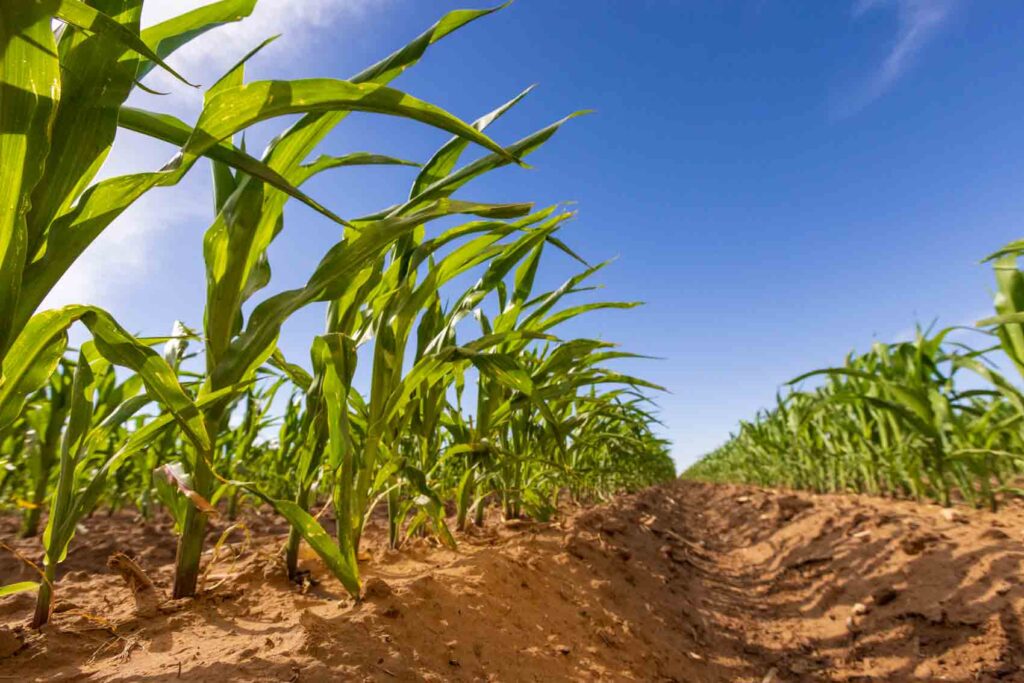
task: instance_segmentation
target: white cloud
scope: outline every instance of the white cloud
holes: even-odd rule
[[[260,0],[251,16],[239,21],[220,26],[179,49],[167,61],[190,81],[209,85],[246,53],[268,38],[277,35],[282,36],[261,53],[261,59],[272,58],[275,67],[283,67],[309,56],[311,50],[332,33],[332,24],[342,19],[358,19],[389,4],[392,0]],[[207,4],[213,0],[149,0],[144,5],[143,26],[149,26]],[[147,84],[159,90],[186,97],[194,103],[201,101],[201,92],[184,86],[161,70],[155,68],[147,78]]]
[[[158,188],[137,202],[123,214],[89,246],[83,255],[69,269],[43,302],[43,308],[53,308],[75,303],[84,303],[101,306],[116,313],[120,305],[133,297],[139,296],[139,288],[144,287],[152,265],[161,256],[154,247],[155,238],[166,230],[210,219],[208,202],[182,201],[184,193],[177,188],[165,189]],[[200,234],[193,234],[194,239],[201,240]]]
[[[918,54],[949,19],[958,0],[856,0],[852,12],[854,19],[858,19],[874,11],[888,10],[897,12],[898,27],[896,36],[884,58],[864,84],[841,101],[834,111],[840,117],[852,115],[883,95],[905,74]]]

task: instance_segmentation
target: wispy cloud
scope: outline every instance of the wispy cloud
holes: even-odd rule
[[[856,0],[852,10],[854,21],[877,11],[896,12],[898,25],[897,34],[881,62],[864,82],[836,102],[833,113],[839,118],[849,116],[859,111],[889,91],[911,66],[915,58],[950,18],[959,0]]]
[[[194,225],[208,215],[208,202],[195,202],[196,192],[188,193],[181,189],[167,190],[159,189],[140,200],[129,209],[89,247],[51,291],[43,303],[44,309],[79,303],[98,305],[116,313],[120,305],[133,297],[139,296],[166,246],[161,239],[169,231],[184,224]],[[194,238],[197,242],[202,238],[197,233]]]
[[[192,81],[209,85],[244,54],[269,37],[281,34],[281,39],[267,47],[260,56],[264,60],[272,60],[275,66],[285,68],[303,59],[309,59],[315,50],[327,44],[334,24],[342,20],[359,19],[390,4],[391,0],[261,0],[249,18],[221,26],[177,50],[169,61]],[[149,26],[208,3],[212,0],[148,0],[144,5],[143,26]],[[183,85],[164,71],[155,68],[146,81],[161,91],[171,91],[195,102],[201,101],[201,92]]]

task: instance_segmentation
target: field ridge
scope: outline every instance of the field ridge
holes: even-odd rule
[[[206,578],[206,590],[197,601],[167,601],[175,549],[161,526],[139,523],[126,513],[87,519],[61,579],[54,622],[36,634],[24,626],[32,601],[21,595],[0,600],[0,651],[4,680],[191,681],[451,680],[824,681],[1024,681],[1024,588],[1020,581],[1024,549],[1024,509],[1013,505],[997,514],[851,495],[821,495],[679,481],[575,512],[553,524],[488,520],[488,525],[460,536],[457,552],[417,538],[399,552],[387,550],[380,520],[371,524],[362,603],[351,600],[313,553],[304,553],[303,566],[318,583],[303,590],[285,580],[276,551],[288,528],[269,513],[247,520],[253,541],[230,544],[239,554],[216,562]],[[119,572],[105,568],[109,556],[120,551],[131,554],[156,585],[160,601],[134,600]],[[10,579],[27,578],[26,569],[6,555],[0,569]]]

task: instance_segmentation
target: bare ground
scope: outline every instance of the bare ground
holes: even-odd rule
[[[304,590],[284,579],[277,551],[287,529],[269,514],[247,518],[248,542],[237,529],[207,574],[203,594],[198,600],[168,601],[174,546],[167,524],[145,524],[127,513],[90,518],[75,541],[59,586],[54,623],[37,633],[27,628],[33,597],[22,595],[0,599],[0,680],[191,681],[560,681],[564,680],[681,681],[1024,681],[1024,507],[1012,506],[995,514],[855,496],[823,496],[679,482],[574,513],[556,525],[494,522],[461,538],[457,553],[417,538],[399,553],[382,548],[380,529],[372,530],[364,567],[365,600],[353,602],[310,554],[303,561],[319,583]],[[155,592],[133,595],[121,575],[106,566],[115,552],[127,552],[156,584]],[[7,552],[0,556],[0,584],[32,578],[32,571]],[[10,540],[15,526],[10,519],[0,522],[0,536],[35,560],[37,543]]]

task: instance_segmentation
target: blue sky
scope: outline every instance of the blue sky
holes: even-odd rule
[[[521,0],[443,41],[394,85],[471,121],[536,81],[540,88],[489,132],[506,144],[576,109],[593,108],[597,113],[575,120],[531,160],[532,170],[510,168],[467,188],[464,198],[486,201],[578,202],[579,216],[562,235],[588,259],[620,258],[601,275],[605,298],[646,300],[643,309],[597,314],[562,332],[620,341],[627,350],[663,358],[624,366],[670,388],[659,404],[680,467],[724,441],[738,420],[771,403],[779,386],[804,370],[838,362],[849,350],[905,337],[916,323],[968,324],[989,312],[991,273],[977,261],[1021,232],[1024,83],[1019,34],[1024,22],[1024,4],[942,0],[835,0],[831,2],[632,0]],[[203,317],[202,234],[212,217],[208,173],[202,167],[180,187],[153,194],[100,238],[50,301],[104,304],[129,328],[152,335],[166,332],[176,317],[197,326]],[[465,0],[265,0],[251,21],[208,36],[171,60],[188,76],[206,83],[270,33],[285,34],[252,63],[250,78],[350,75],[404,43],[449,9],[479,6]],[[324,152],[365,150],[425,161],[446,135],[399,121],[353,116],[328,139]],[[405,169],[343,170],[310,184],[309,191],[343,216],[352,216],[393,203],[405,193],[413,176]],[[286,214],[287,229],[270,252],[275,276],[270,292],[301,282],[337,234],[333,226],[298,205]],[[122,134],[105,174],[157,167],[172,150]],[[281,342],[287,355],[302,361],[312,335],[321,330],[322,310],[310,308],[288,323]],[[171,98],[140,97],[139,104],[193,118],[201,100],[155,73],[149,84],[173,91]],[[146,18],[154,21],[200,1],[148,0]],[[544,282],[552,285],[574,271],[571,262],[552,254]],[[252,131],[249,147],[258,148],[282,123]]]

